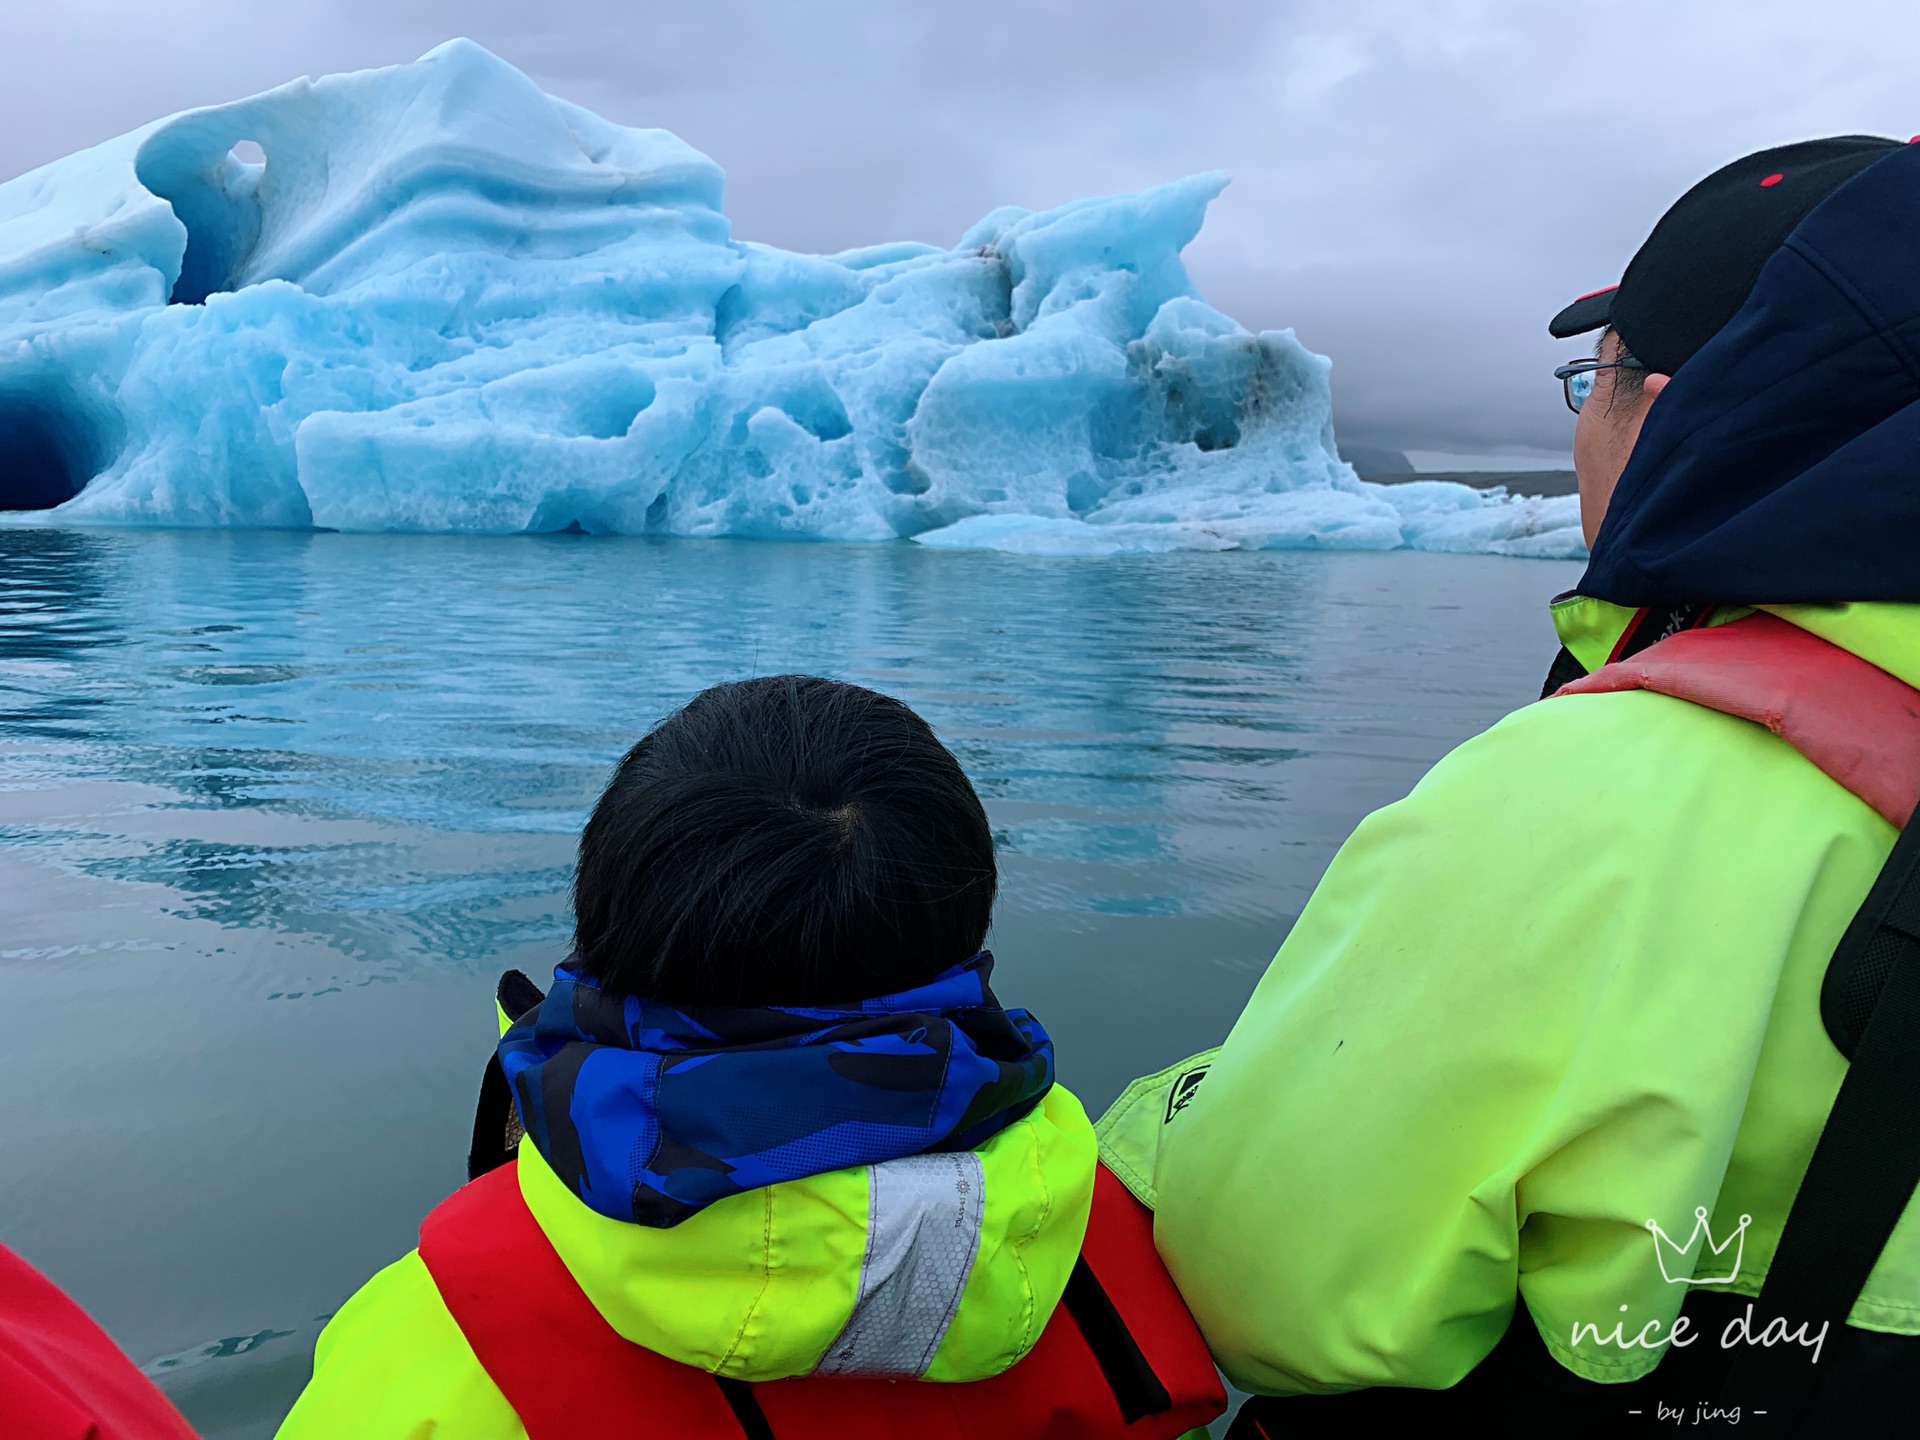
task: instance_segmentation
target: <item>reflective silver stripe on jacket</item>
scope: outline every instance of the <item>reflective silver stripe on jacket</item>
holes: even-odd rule
[[[971,1151],[910,1157],[871,1166],[868,1230],[857,1298],[847,1324],[816,1367],[815,1374],[919,1377],[927,1370],[953,1318],[978,1251],[983,1208],[983,1174],[979,1157]]]

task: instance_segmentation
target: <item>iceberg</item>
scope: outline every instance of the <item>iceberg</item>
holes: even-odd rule
[[[1226,179],[1215,173],[1041,212],[996,209],[949,248],[903,242],[817,257],[733,239],[718,165],[667,131],[619,127],[551,95],[478,44],[453,40],[412,64],[291,83],[248,99],[174,115],[0,185],[0,508],[57,523],[488,533],[559,531],[808,538],[1071,553],[1274,547],[1421,548],[1562,556],[1582,554],[1574,506],[1430,482],[1380,487],[1360,481],[1334,450],[1329,365],[1285,330],[1252,334],[1201,300],[1180,258]]]

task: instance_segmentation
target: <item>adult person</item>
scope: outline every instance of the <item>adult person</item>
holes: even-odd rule
[[[485,1172],[428,1216],[419,1248],[377,1275],[338,1312],[318,1341],[314,1378],[280,1430],[281,1440],[612,1440],[805,1440],[844,1435],[942,1440],[1173,1440],[1226,1407],[1208,1352],[1155,1253],[1149,1217],[1097,1163],[1091,1122],[1054,1075],[1052,1042],[1032,1015],[1000,1007],[983,947],[998,883],[988,818],[961,767],[921,718],[895,699],[819,677],[780,676],[713,686],[661,723],[623,759],[584,830],[575,885],[576,947],[544,997],[516,971],[502,987],[503,1035],[470,1169]],[[517,1159],[502,1154],[511,1094]]]
[[[1612,288],[1571,304],[1549,327],[1557,337],[1602,330],[1595,358],[1563,368],[1591,563],[1579,589],[1552,604],[1564,648],[1547,690],[1576,689],[1521,710],[1442,759],[1406,799],[1366,818],[1337,856],[1221,1049],[1134,1085],[1100,1124],[1107,1161],[1156,1209],[1156,1241],[1229,1379],[1264,1396],[1242,1411],[1235,1436],[1347,1433],[1356,1421],[1472,1419],[1483,1433],[1615,1434],[1638,1424],[1806,1424],[1805,1433],[1896,1433],[1920,1413],[1920,1223],[1907,1171],[1839,1321],[1802,1315],[1771,1331],[1763,1293],[1788,1220],[1845,1200],[1796,1198],[1814,1152],[1874,1179],[1875,1154],[1840,1156],[1820,1138],[1848,1070],[1822,984],[1920,789],[1920,391],[1920,145],[1847,136],[1766,150],[1722,168],[1675,202]],[[1856,715],[1809,673],[1760,665],[1786,703],[1657,693],[1646,686],[1705,673],[1655,656],[1694,657],[1755,639],[1890,705]],[[1909,1093],[1865,1149],[1894,1144],[1920,1105]],[[1771,1386],[1801,1386],[1762,1417]],[[1805,713],[1827,728],[1811,741],[1794,727]],[[1827,1240],[1848,1245],[1844,1213]]]

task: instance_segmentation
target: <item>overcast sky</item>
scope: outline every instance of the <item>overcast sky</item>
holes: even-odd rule
[[[294,77],[406,61],[454,34],[473,36],[556,93],[623,123],[668,127],[724,165],[736,236],[821,252],[903,237],[951,245],[974,219],[1001,203],[1039,208],[1218,167],[1235,177],[1187,258],[1205,297],[1251,328],[1294,327],[1307,345],[1333,357],[1337,423],[1342,440],[1494,460],[1504,453],[1563,454],[1572,428],[1549,370],[1578,347],[1546,338],[1546,318],[1574,295],[1611,282],[1664,207],[1700,175],[1743,152],[1812,135],[1864,131],[1904,138],[1920,128],[1920,5],[1869,0],[1480,0],[1022,0],[1016,5],[893,0],[242,0],[0,0],[8,12],[0,55],[0,179],[176,110],[240,97]]]

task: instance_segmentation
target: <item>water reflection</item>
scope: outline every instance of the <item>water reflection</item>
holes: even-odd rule
[[[2,734],[92,741],[71,771],[167,789],[178,807],[356,821],[420,832],[399,843],[434,851],[433,837],[513,833],[554,839],[507,870],[459,869],[488,899],[477,907],[437,863],[406,865],[371,841],[295,849],[182,837],[100,857],[84,832],[70,834],[72,864],[103,878],[152,880],[194,898],[191,913],[231,924],[320,929],[352,952],[364,944],[339,917],[366,913],[369,854],[384,867],[375,909],[399,918],[394,937],[417,954],[479,955],[499,940],[480,913],[537,889],[554,898],[565,884],[566,846],[610,763],[646,726],[707,683],[776,668],[836,673],[902,693],[946,733],[1004,817],[999,830],[1009,855],[1127,868],[1177,862],[1179,810],[1271,801],[1266,765],[1294,754],[1286,693],[1303,673],[1307,626],[1266,622],[1312,610],[1313,570],[1270,564],[1232,588],[1196,565],[1055,566],[1001,557],[948,557],[899,546],[827,552],[811,547],[533,541],[523,545],[295,535],[166,535],[107,540],[44,531],[0,533],[26,559],[6,572],[14,654],[38,664],[13,669]],[[1197,899],[1173,878],[1157,895],[1087,895],[1092,907],[1173,914]],[[118,651],[75,676],[76,654],[113,639]],[[45,831],[25,843],[63,844]]]
[[[55,530],[0,530],[0,733],[42,736],[85,734],[83,722],[111,700],[86,685],[76,668],[89,652],[118,640],[115,607],[108,597],[108,584],[114,572],[114,545],[110,540]]]
[[[57,530],[0,528],[0,656],[11,659],[61,659],[108,641],[110,635],[102,614],[113,557],[113,543],[100,537]]]
[[[561,935],[570,841],[613,759],[652,722],[708,683],[786,668],[839,675],[897,693],[924,711],[959,753],[989,804],[1006,862],[1030,883],[1009,901],[1097,914],[1282,916],[1271,856],[1305,825],[1322,860],[1328,838],[1299,810],[1303,786],[1349,817],[1404,789],[1405,770],[1523,697],[1539,657],[1524,650],[1469,683],[1427,665],[1427,637],[1457,637],[1458,621],[1353,580],[1393,568],[1396,580],[1546,581],[1540,567],[1419,557],[1183,556],[1082,563],[916,549],[533,539],[514,541],[221,533],[112,536],[0,530],[0,741],[0,783],[48,785],[84,778],[144,787],[144,828],[65,823],[13,835],[86,875],[167,885],[198,918],[321,936],[349,955],[475,961],[507,944]],[[206,829],[217,810],[253,819],[245,837]],[[336,827],[311,842],[288,843],[292,822]],[[1365,634],[1385,609],[1403,633]],[[153,835],[154,813],[170,810],[175,833]],[[20,743],[66,741],[57,754]]]

